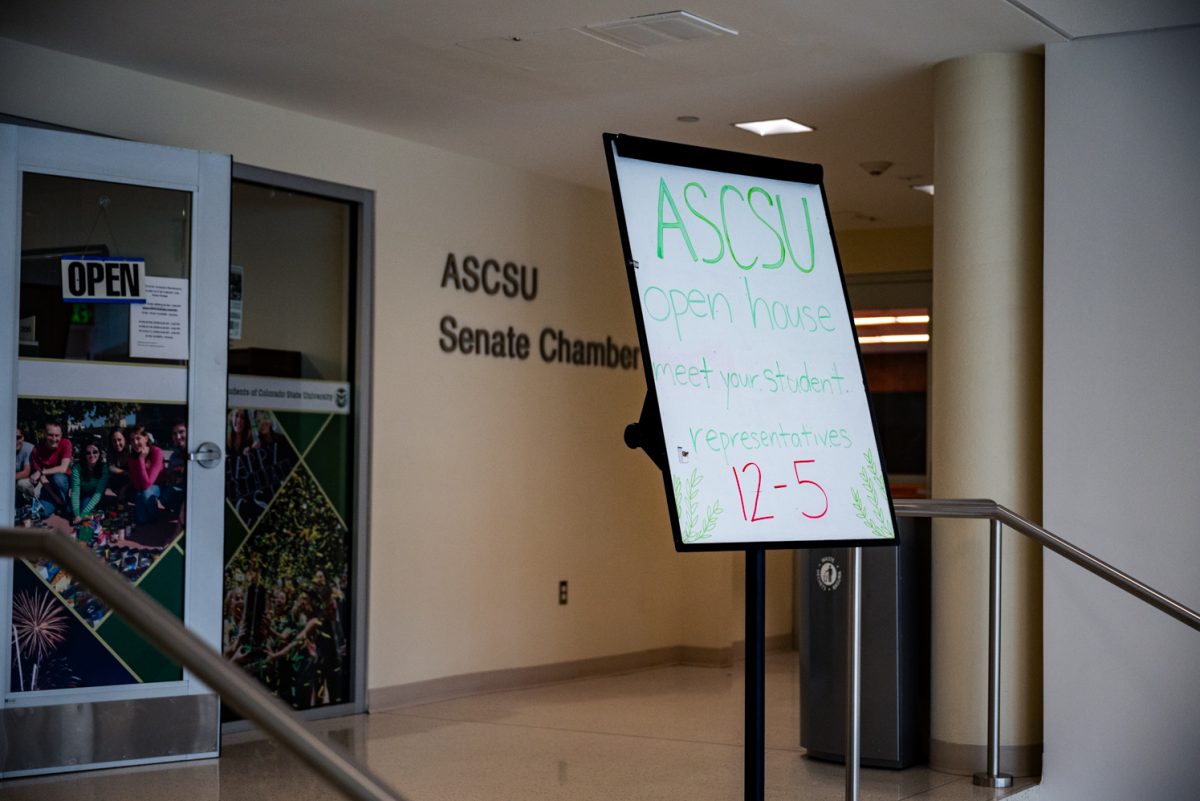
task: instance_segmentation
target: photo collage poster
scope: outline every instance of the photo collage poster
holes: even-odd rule
[[[17,406],[15,526],[48,528],[84,543],[94,554],[181,619],[183,609],[187,467],[187,406],[182,404],[20,397]],[[23,692],[181,680],[182,670],[147,642],[64,569],[46,559],[14,561],[10,692]]]
[[[348,415],[231,407],[227,418],[225,560],[222,648],[227,659],[243,667],[293,708],[302,709],[349,702],[352,684],[349,637],[351,473],[350,420]]]

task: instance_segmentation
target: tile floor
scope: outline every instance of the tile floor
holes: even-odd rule
[[[741,664],[730,669],[676,666],[470,697],[313,723],[365,762],[411,801],[734,801],[742,797],[743,756],[742,741],[743,687]],[[253,732],[226,736],[220,760],[11,780],[0,784],[0,800],[65,798],[77,801],[301,801],[338,798],[335,792],[297,761]],[[771,801],[834,801],[844,798],[843,767],[806,759],[798,743],[797,659],[794,652],[768,655],[766,694],[766,800]],[[1033,780],[1019,780],[1014,788],[1000,792],[974,787],[970,779],[917,768],[904,771],[862,770],[862,801],[989,801],[1002,798],[1024,801],[1037,797]]]

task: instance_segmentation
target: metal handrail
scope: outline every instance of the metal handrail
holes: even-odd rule
[[[1200,614],[998,503],[987,499],[954,500],[936,499],[905,499],[893,501],[896,515],[907,517],[989,519],[991,531],[989,598],[989,641],[987,771],[974,774],[974,784],[992,787],[1006,787],[1012,785],[1012,776],[1001,772],[999,766],[999,743],[1001,644],[1002,530],[1005,525],[1029,537],[1039,544],[1159,610],[1200,632]]]
[[[132,585],[129,581],[100,561],[81,543],[56,531],[0,527],[0,557],[29,558],[46,558],[65,568],[165,654],[191,671],[243,716],[257,725],[346,796],[359,801],[407,801],[404,797],[339,748],[309,732],[302,718],[266,690],[246,672],[232,665],[218,652],[185,627],[181,621]]]
[[[307,731],[303,719],[195,635],[174,616],[94,557],[84,544],[54,531],[0,527],[0,557],[47,558],[68,570],[165,654],[189,669],[248,720],[252,721],[348,797],[362,801],[408,801],[383,781],[332,744]],[[1007,787],[1012,777],[999,773],[999,654],[1001,538],[1003,524],[1195,629],[1200,631],[1200,614],[996,502],[985,499],[962,500],[906,499],[893,502],[898,517],[989,519],[992,523],[990,602],[988,772],[976,775],[976,783]],[[847,797],[857,798],[857,780],[848,779]]]
[[[1029,537],[1048,549],[1191,627],[1200,631],[1200,614],[1179,602],[1056,535],[1048,530],[992,500],[980,499],[964,500],[907,499],[894,501],[897,516],[910,517],[966,518],[996,520]]]

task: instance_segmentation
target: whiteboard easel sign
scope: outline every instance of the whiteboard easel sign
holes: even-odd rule
[[[645,360],[649,408],[657,410],[666,457],[664,479],[676,547],[680,551],[784,547],[821,547],[896,544],[896,525],[823,188],[820,166],[605,134],[605,143],[634,309]]]

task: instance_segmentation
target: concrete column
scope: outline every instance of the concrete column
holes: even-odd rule
[[[935,498],[990,498],[1036,520],[1041,519],[1041,355],[1043,110],[1043,58],[1034,55],[985,54],[945,61],[935,68],[935,186],[932,357],[931,361],[932,493]],[[939,521],[933,527],[931,767],[957,774],[986,769],[988,582],[988,527],[985,521]],[[1041,701],[1041,555],[1037,546],[1017,534],[1005,532],[1001,721],[1001,771],[1019,775],[1039,774],[1042,736]]]

